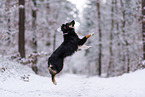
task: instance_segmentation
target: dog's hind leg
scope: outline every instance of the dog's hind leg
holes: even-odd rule
[[[50,64],[50,66],[48,68],[49,72],[51,75],[53,84],[57,85],[56,84],[55,77],[57,73],[56,71],[51,69],[51,67],[52,67],[54,66]]]
[[[55,78],[56,74],[51,74],[53,84],[56,85],[57,85],[57,84],[55,80]]]

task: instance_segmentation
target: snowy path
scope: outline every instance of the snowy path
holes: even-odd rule
[[[139,75],[135,73],[130,74],[132,75],[125,75],[121,77],[105,79],[106,78],[99,78],[95,77],[91,78],[87,78],[83,76],[79,76],[75,75],[67,74],[56,79],[58,83],[57,85],[53,85],[50,78],[45,77],[41,77],[33,74],[31,75],[30,76],[30,80],[29,82],[25,82],[21,80],[18,80],[10,79],[2,83],[0,83],[0,92],[1,96],[0,97],[144,97],[145,93],[145,78],[141,79],[138,79],[137,75]],[[139,74],[142,74],[142,78],[145,74],[145,70],[141,71],[139,71]],[[132,76],[135,75],[134,77]]]
[[[139,70],[135,72],[128,74],[124,74],[123,76],[110,78],[106,78],[92,77],[88,78],[84,76],[79,75],[67,74],[61,75],[60,77],[56,76],[57,85],[53,85],[52,81],[51,83],[51,78],[47,77],[44,77],[36,75],[31,71],[31,69],[26,66],[16,63],[1,59],[0,60],[0,70],[1,68],[0,75],[0,97],[145,97],[145,69],[143,70]],[[21,76],[26,75],[30,74],[29,81],[30,82],[24,82],[21,78]],[[6,69],[5,71],[1,71],[4,66]]]

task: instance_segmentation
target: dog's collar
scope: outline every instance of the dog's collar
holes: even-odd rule
[[[63,33],[63,35],[67,35],[69,33]]]

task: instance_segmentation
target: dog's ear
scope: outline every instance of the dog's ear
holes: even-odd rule
[[[66,28],[65,24],[62,24],[61,29],[61,31],[65,31],[63,30],[66,29]]]

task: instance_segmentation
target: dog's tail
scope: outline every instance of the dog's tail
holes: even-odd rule
[[[56,74],[51,74],[53,84],[57,85],[56,80],[55,82],[55,78]]]

